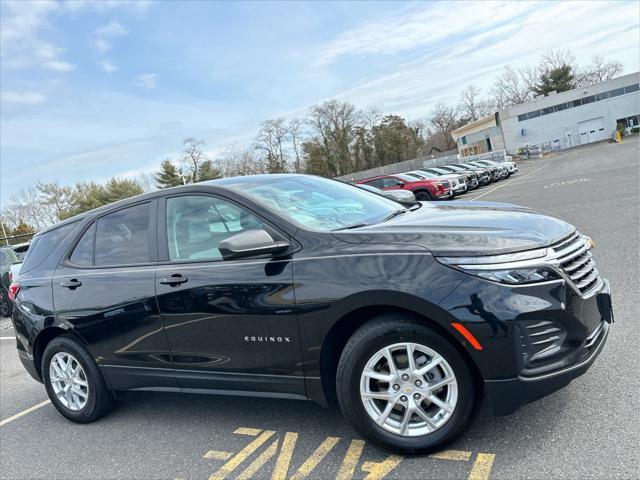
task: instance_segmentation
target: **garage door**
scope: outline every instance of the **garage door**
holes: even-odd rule
[[[598,141],[608,139],[608,135],[605,129],[603,116],[597,118],[578,123],[578,129],[580,137],[580,143],[584,144]]]

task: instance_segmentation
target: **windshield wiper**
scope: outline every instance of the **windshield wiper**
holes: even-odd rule
[[[398,216],[407,212],[409,210],[405,209],[401,209],[392,213],[388,216],[383,219],[382,222],[385,222],[390,220]]]
[[[369,226],[369,224],[363,223],[357,223],[359,224],[355,224],[339,228],[332,230],[333,232],[337,231],[353,229]]]

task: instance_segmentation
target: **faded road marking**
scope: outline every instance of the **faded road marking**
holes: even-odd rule
[[[471,457],[472,453],[467,451],[449,450],[445,450],[440,452],[430,455],[431,458],[446,460],[469,461]]]
[[[390,472],[400,464],[402,460],[402,457],[396,455],[392,455],[382,462],[364,462],[361,468],[363,471],[368,473],[364,480],[381,480]]]
[[[51,403],[50,399],[40,403],[18,413],[1,421],[0,422],[0,427],[1,427],[34,411]]]
[[[236,480],[249,480],[276,454],[278,445],[278,438],[272,444],[253,461],[237,478]]]
[[[205,454],[203,458],[209,459],[222,460],[226,460],[233,456],[233,452],[228,452],[211,450]]]
[[[496,190],[528,177],[529,176],[543,169],[550,163],[552,159],[549,159],[543,166],[526,174],[525,175],[511,180],[512,181],[507,181],[481,194],[469,200],[473,201],[476,200],[495,191]]]
[[[262,430],[253,428],[240,427],[233,432],[235,434],[241,435],[256,436],[262,432]]]
[[[490,475],[495,456],[494,454],[478,453],[467,480],[488,480]]]
[[[234,470],[256,450],[272,436],[276,432],[272,431],[265,431],[261,434],[248,445],[221,467],[222,468],[210,476],[209,480],[222,480]]]
[[[338,437],[327,437],[322,443],[303,464],[290,480],[301,480],[307,477],[317,466],[341,439]]]
[[[359,461],[364,448],[365,442],[361,440],[352,440],[336,477],[337,480],[350,480],[353,476],[354,471]]]
[[[294,432],[286,432],[282,445],[280,453],[276,462],[276,465],[272,477],[273,480],[285,480],[288,472],[289,467],[298,436],[298,433]]]

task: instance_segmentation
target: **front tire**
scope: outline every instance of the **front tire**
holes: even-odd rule
[[[112,392],[108,390],[104,379],[97,365],[89,353],[83,346],[70,336],[63,335],[53,339],[47,346],[43,355],[41,370],[43,379],[47,393],[52,403],[61,414],[70,420],[79,423],[90,423],[104,416],[113,406],[115,402],[115,398]]]
[[[397,315],[383,315],[361,326],[349,340],[342,353],[337,372],[337,395],[342,412],[356,430],[365,438],[379,446],[401,453],[410,454],[424,453],[440,449],[463,432],[473,417],[476,395],[472,375],[461,354],[446,340],[435,331],[420,322]]]
[[[416,200],[421,201],[431,201],[432,197],[430,193],[426,191],[417,191],[419,192],[415,192],[415,196]]]

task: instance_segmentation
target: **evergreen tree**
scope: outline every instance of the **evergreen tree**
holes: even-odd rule
[[[216,179],[221,177],[221,173],[213,164],[212,160],[204,160],[197,168],[197,174],[196,174],[198,182],[203,181]]]
[[[576,88],[575,76],[573,72],[573,68],[569,65],[562,65],[562,66],[548,70],[548,71],[541,73],[538,82],[531,88],[536,95],[547,95],[554,90],[558,93]]]
[[[183,181],[180,175],[180,172],[173,162],[169,159],[165,159],[161,165],[160,171],[155,175],[155,179],[157,183],[157,188],[162,189],[182,185]]]

